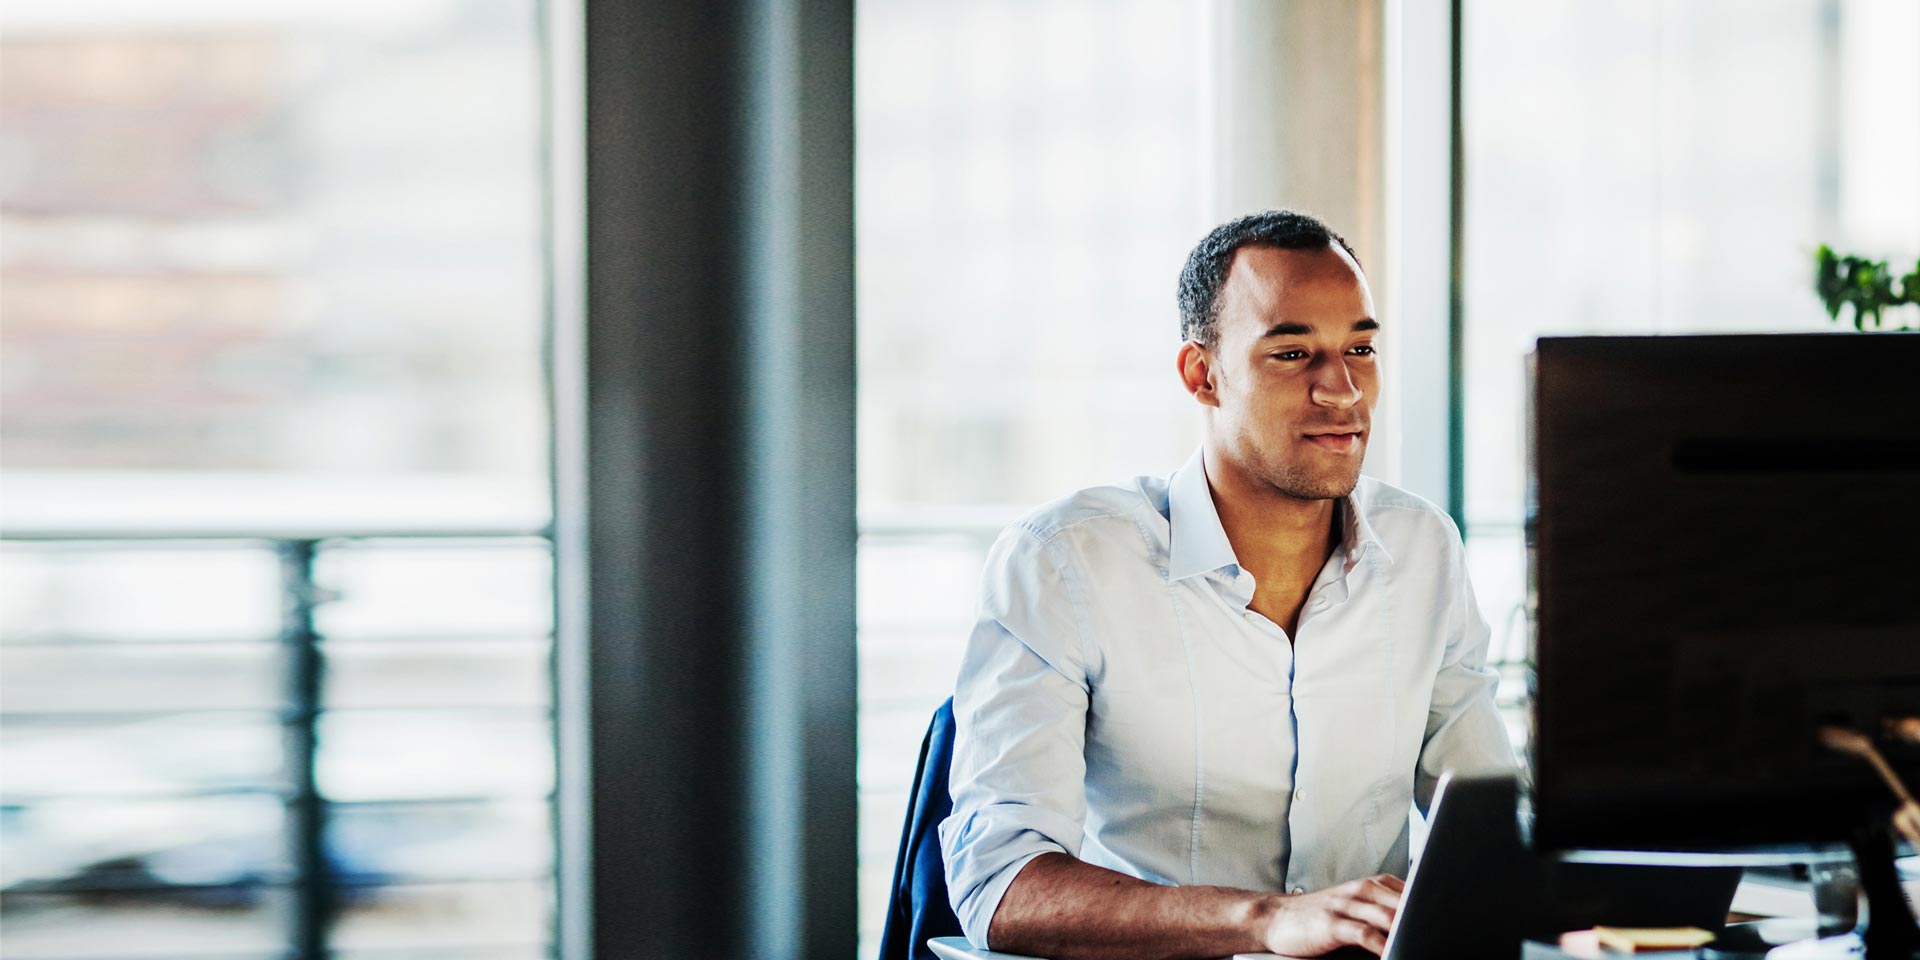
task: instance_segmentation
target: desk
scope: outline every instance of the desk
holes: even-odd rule
[[[973,948],[966,938],[947,937],[930,939],[929,944],[935,954],[943,960],[1039,960],[1027,956]],[[1267,953],[1237,954],[1233,960],[1298,960]]]
[[[977,950],[963,937],[936,937],[926,943],[941,960],[1038,960],[1021,954],[1003,954],[997,950]],[[1562,960],[1573,955],[1545,943],[1529,943],[1521,952],[1521,960]],[[1633,954],[1638,958],[1657,960],[1664,958],[1692,958],[1694,950],[1662,950],[1645,954]],[[1277,954],[1235,954],[1234,960],[1291,960]]]
[[[965,938],[934,938],[929,943],[934,953],[943,960],[1039,960],[1028,956],[1000,952],[974,949]],[[1520,960],[1579,960],[1579,956],[1562,951],[1557,945],[1528,941],[1523,946]],[[1634,954],[1635,960],[1694,960],[1698,955],[1696,950],[1646,952]],[[1302,960],[1271,954],[1237,954],[1232,960]],[[1607,956],[1626,956],[1621,954],[1607,954]],[[1361,954],[1371,959],[1372,953]]]
[[[973,948],[965,938],[934,938],[929,943],[934,953],[943,960],[1038,960],[1027,956]],[[1561,951],[1556,945],[1528,942],[1522,952],[1522,960],[1563,960],[1575,956]],[[1650,960],[1662,960],[1666,958],[1692,958],[1697,955],[1691,950],[1641,953],[1633,956]],[[1294,960],[1271,954],[1237,954],[1232,960]]]
[[[942,937],[930,939],[929,945],[935,954],[943,960],[1036,960],[1026,956],[972,948],[970,941],[962,937]]]
[[[934,938],[929,943],[934,953],[943,960],[1038,960],[1027,956],[973,948],[965,938]],[[1552,946],[1529,943],[1522,960],[1560,960],[1571,956]],[[1300,960],[1268,953],[1237,954],[1232,960]],[[1642,953],[1635,956],[1658,960],[1669,957],[1689,958],[1694,956],[1693,951],[1677,952]]]
[[[1749,878],[1743,880],[1733,904],[1736,910],[1780,917],[1793,917],[1811,921],[1814,916],[1811,894],[1805,883],[1780,881],[1769,878]],[[964,938],[936,938],[929,943],[935,954],[944,960],[1038,960],[1025,956],[995,951],[977,950]],[[1521,953],[1522,960],[1565,960],[1575,957],[1551,943],[1527,942]],[[1634,955],[1647,960],[1671,960],[1696,957],[1695,951],[1661,951]],[[1908,879],[1905,884],[1910,899],[1920,903],[1920,879]],[[1272,954],[1239,954],[1234,960],[1291,960]],[[1916,858],[1908,865],[1913,873],[1920,873],[1920,858]],[[1357,954],[1370,958],[1373,954]]]

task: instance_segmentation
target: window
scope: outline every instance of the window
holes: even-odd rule
[[[1465,119],[1465,515],[1475,586],[1494,631],[1496,658],[1519,662],[1526,654],[1523,511],[1525,398],[1523,360],[1538,335],[1820,331],[1835,329],[1813,292],[1813,251],[1818,244],[1910,264],[1920,247],[1920,131],[1894,119],[1920,90],[1920,64],[1901,43],[1920,31],[1920,9],[1902,0],[1809,0],[1763,5],[1629,3],[1576,5],[1474,0],[1463,7],[1463,108]]]
[[[8,5],[0,16],[0,416],[5,446],[0,558],[1,913],[8,957],[284,956],[316,950],[343,956],[547,957],[552,943],[551,559],[544,394],[539,10],[530,0],[415,0],[370,4],[46,0]]]
[[[985,551],[1002,526],[1033,506],[1081,486],[1178,467],[1198,438],[1189,408],[1171,371],[1179,333],[1172,299],[1179,265],[1202,231],[1195,17],[1187,6],[1132,1],[1116,4],[938,3],[925,0],[872,0],[859,6],[856,53],[859,409],[860,884],[863,956],[875,950],[919,742],[933,710],[950,694],[972,618]]]

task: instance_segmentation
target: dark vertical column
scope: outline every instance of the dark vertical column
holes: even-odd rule
[[[744,479],[744,607],[749,670],[747,797],[754,864],[746,899],[754,905],[747,956],[850,958],[857,946],[857,806],[855,801],[854,490],[855,371],[853,257],[852,4],[764,0],[746,4],[742,203],[737,222],[745,245],[742,277]]]
[[[738,542],[738,323],[734,257],[736,32],[726,3],[664,0],[586,0],[586,163],[587,185],[586,449],[593,940],[594,960],[658,960],[741,954],[739,876],[749,865],[742,838],[747,811],[740,802],[742,663],[737,605],[743,589]]]
[[[283,730],[290,794],[287,803],[287,823],[296,878],[292,936],[298,960],[320,960],[327,956],[334,882],[324,854],[325,810],[316,785],[317,727],[321,697],[322,665],[314,619],[315,602],[314,563],[318,544],[310,539],[279,543],[283,598],[281,638],[287,666],[287,702]]]
[[[583,750],[562,749],[562,779],[586,777],[587,852],[562,861],[588,874],[592,952],[596,959],[851,956],[855,941],[853,615],[852,16],[850,3],[585,0],[586,311],[581,422],[556,425],[583,432],[581,503],[561,498],[558,537],[580,530],[584,622],[562,623],[562,642],[583,646],[586,690],[560,689],[562,715],[586,717]],[[558,544],[563,565],[574,544]]]

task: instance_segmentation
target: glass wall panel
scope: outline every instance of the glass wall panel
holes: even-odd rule
[[[320,793],[336,801],[489,797],[541,798],[550,795],[554,781],[553,741],[550,716],[495,710],[457,710],[411,711],[357,710],[329,712],[320,719],[316,769]]]
[[[13,892],[51,892],[98,888],[137,888],[174,885],[235,887],[287,882],[289,868],[283,834],[284,817],[280,797],[261,795],[137,801],[71,800],[9,805],[0,810],[0,825],[4,825],[6,856],[0,863],[0,885]]]
[[[535,527],[548,516],[541,364],[542,310],[540,82],[537,6],[528,0],[406,0],[368,5],[29,0],[7,5],[0,71],[0,130],[8,147],[0,172],[0,305],[7,317],[0,425],[7,437],[8,497],[0,517],[12,525],[123,531],[159,525],[391,527],[452,523]]]
[[[972,614],[986,544],[1018,513],[1080,486],[1177,468],[1198,436],[1171,364],[1179,340],[1173,290],[1185,253],[1209,225],[1201,223],[1200,6],[1155,2],[862,0],[856,23],[856,182],[859,394],[860,904],[864,955],[874,950],[919,742],[933,710],[949,694]]]
[[[320,632],[333,639],[408,636],[480,638],[546,636],[552,629],[550,549],[544,540],[463,540],[451,545],[437,545],[431,540],[400,542],[385,540],[359,541],[330,546],[319,559],[315,574],[330,600],[317,614]]]
[[[1465,219],[1465,517],[1476,585],[1500,649],[1517,658],[1525,649],[1524,550],[1520,527],[1524,505],[1524,358],[1539,335],[1837,331],[1815,294],[1813,251],[1819,244],[1912,267],[1920,252],[1920,126],[1906,120],[1920,92],[1920,61],[1911,54],[1911,38],[1920,34],[1920,7],[1906,0],[1789,0],[1765,4],[1639,0],[1609,3],[1473,0],[1464,5]]]
[[[467,946],[491,948],[516,945],[538,945],[547,941],[553,908],[553,884],[549,881],[485,884],[434,884],[342,888],[337,892],[344,906],[330,933],[334,945],[344,951],[423,949],[439,952]]]
[[[0,644],[0,703],[7,714],[159,712],[197,710],[271,710],[280,706],[283,651],[279,644],[259,641],[247,643],[137,643],[61,642],[37,644]]]
[[[327,846],[340,882],[355,885],[387,884],[439,880],[484,879],[539,879],[551,872],[553,864],[551,809],[545,802],[494,801],[481,803],[372,803],[332,804],[329,810]]]
[[[255,886],[235,889],[150,891],[101,894],[0,893],[0,920],[4,921],[8,960],[97,960],[104,957],[153,958],[201,957],[213,960],[278,960],[285,956],[292,897],[287,890]]]
[[[321,645],[325,656],[323,703],[330,708],[476,707],[491,706],[546,708],[552,700],[552,687],[547,671],[552,652],[552,642],[542,639],[487,641],[434,640],[326,641]]]
[[[542,18],[550,6],[527,0],[395,0],[378,3],[232,3],[219,0],[22,0],[0,6],[0,316],[0,751],[0,918],[7,957],[283,956],[313,931],[380,931],[355,943],[390,956],[527,956],[547,953],[551,871],[551,543],[546,396]],[[339,800],[463,797],[460,805],[313,805],[315,784]],[[354,889],[337,919],[310,910],[301,885]],[[491,902],[461,882],[532,884]],[[380,886],[428,880],[452,885],[439,892]],[[318,770],[304,764],[318,715]]]
[[[0,728],[0,751],[6,773],[0,792],[9,802],[40,798],[143,797],[220,792],[284,791],[288,784],[280,719],[272,714],[237,713],[185,713],[121,718],[11,717]]]
[[[119,542],[56,543],[15,541],[0,545],[0,643],[78,639],[123,642],[275,639],[281,627],[279,558],[265,545],[244,543],[146,544]]]

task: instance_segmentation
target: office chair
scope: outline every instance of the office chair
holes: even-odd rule
[[[937,960],[927,944],[929,938],[962,936],[961,926],[950,905],[938,830],[940,824],[951,812],[952,803],[948,788],[955,729],[951,697],[935,711],[921,749],[896,862],[879,960]]]

